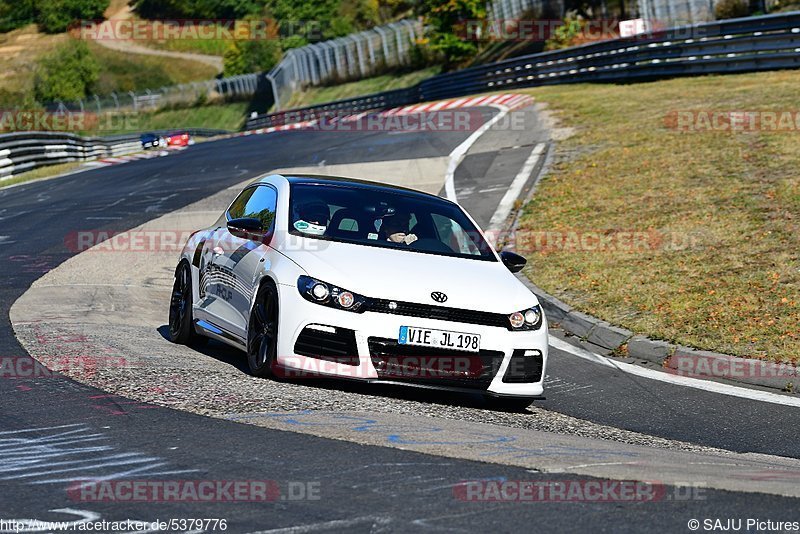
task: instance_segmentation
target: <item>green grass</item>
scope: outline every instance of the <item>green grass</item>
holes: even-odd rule
[[[520,228],[528,240],[517,245],[531,259],[526,274],[544,289],[581,310],[650,337],[731,354],[775,360],[797,360],[800,347],[800,132],[681,132],[669,126],[668,113],[678,110],[797,110],[800,71],[680,79],[635,85],[572,85],[532,89],[528,92],[557,110],[562,124],[576,128],[576,135],[559,144],[555,164],[524,211]],[[645,239],[637,248],[624,245],[615,250],[576,246],[546,247],[536,232],[591,232],[615,236],[624,231],[639,232]]]
[[[101,71],[96,90],[100,94],[109,94],[113,91],[119,92],[138,91],[146,89],[157,89],[162,86],[172,85],[213,78],[216,74],[215,69],[208,65],[194,61],[135,54],[126,54],[105,48],[90,42],[91,51],[101,66]]]
[[[127,53],[106,49],[90,41],[90,48],[101,67],[100,77],[95,92],[102,95],[113,92],[124,93],[132,90],[157,89],[162,86],[211,79],[217,74],[213,67],[195,61]],[[31,106],[34,76],[40,59],[68,42],[70,37],[65,34],[49,35],[39,32],[34,24],[0,35],[0,107]]]
[[[121,133],[139,133],[154,130],[189,128],[203,128],[222,129],[234,131],[240,129],[244,122],[249,103],[242,102],[202,106],[177,109],[170,109],[134,115],[126,115],[124,120],[109,121],[105,122],[112,125],[113,129],[108,129],[102,132],[82,132],[86,135],[109,135]]]
[[[399,74],[388,74],[333,86],[312,87],[304,91],[295,93],[287,104],[283,104],[283,108],[299,108],[346,98],[365,95],[377,92],[413,86],[423,80],[439,73],[441,67],[430,67],[425,69]]]
[[[222,57],[231,40],[221,39],[199,39],[186,38],[182,39],[162,39],[158,40],[154,39],[139,43],[152,48],[170,51],[218,56]],[[209,34],[211,30],[207,30]]]
[[[75,170],[81,166],[84,162],[70,162],[68,163],[58,164],[39,168],[16,175],[10,178],[0,179],[0,189],[9,186],[18,184],[52,177]]]

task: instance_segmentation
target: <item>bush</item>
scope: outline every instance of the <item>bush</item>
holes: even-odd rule
[[[423,0],[418,7],[419,12],[423,15],[425,23],[429,28],[429,41],[431,49],[443,56],[445,69],[449,70],[459,66],[478,52],[478,43],[465,39],[465,21],[484,20],[486,16],[485,5],[481,0],[452,0],[445,2],[438,0]]]
[[[86,97],[92,90],[99,77],[99,66],[85,42],[79,41],[72,41],[41,60],[34,81],[34,93],[36,100],[43,103],[52,102],[57,100],[72,101]]]
[[[77,21],[102,19],[105,10],[109,4],[110,0],[36,0],[37,21],[42,31],[49,33],[58,33],[66,31],[70,25]]]
[[[749,15],[749,6],[747,0],[719,0],[714,9],[716,19],[720,20],[723,19],[727,19],[745,17]]]
[[[553,50],[571,47],[576,43],[572,42],[581,34],[585,23],[579,16],[573,17],[568,17],[564,19],[563,24],[557,27],[550,38],[545,43],[544,50]]]
[[[234,76],[246,73],[246,63],[243,51],[237,44],[236,42],[231,42],[226,49],[223,55],[223,72],[226,77]]]
[[[33,22],[36,15],[34,0],[0,0],[0,32],[7,32]]]
[[[279,42],[273,39],[266,40],[237,41],[230,44],[223,56],[224,76],[232,76],[254,72],[263,72],[271,70],[278,62],[281,56],[281,48]]]
[[[162,18],[206,18],[237,19],[249,14],[255,13],[264,5],[264,1],[254,0],[138,0],[135,5],[135,10],[140,16],[151,19]]]

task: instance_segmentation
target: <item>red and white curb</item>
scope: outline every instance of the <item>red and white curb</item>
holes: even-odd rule
[[[178,151],[183,150],[187,147],[168,147],[167,149],[163,149],[147,152],[141,152],[116,156],[103,158],[93,161],[85,163],[85,166],[89,168],[96,168],[116,165],[133,161],[148,159],[159,157],[167,156]]]
[[[389,116],[418,114],[463,108],[486,107],[493,107],[507,113],[513,110],[533,104],[534,100],[532,96],[513,93],[443,100],[442,101],[417,104],[393,108],[382,111],[367,111],[340,117],[333,117],[330,122],[346,122],[357,121],[368,115]],[[236,137],[265,134],[282,131],[297,130],[314,126],[319,122],[315,119],[283,125],[267,127],[235,133],[225,137]]]
[[[447,110],[463,108],[486,107],[497,107],[506,108],[508,111],[533,104],[534,99],[528,95],[516,94],[501,94],[495,95],[444,100],[432,103],[425,103],[395,108],[379,113],[382,115],[388,116],[395,115],[403,115]]]

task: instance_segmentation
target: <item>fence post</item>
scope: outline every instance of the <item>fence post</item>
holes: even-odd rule
[[[385,29],[376,26],[374,29],[380,36],[383,52],[384,60],[387,65],[390,65],[391,63],[390,53],[388,43],[388,38],[386,34]]]
[[[277,89],[276,82],[272,75],[266,73],[265,77],[267,81],[270,85],[273,97],[274,103],[274,109],[279,112],[280,109],[280,102],[279,93]]]
[[[394,26],[393,30],[395,31],[397,48],[398,61],[399,63],[404,62],[404,51],[402,35],[402,31],[400,27]]]
[[[346,73],[346,69],[344,63],[344,58],[342,54],[343,45],[341,39],[337,39],[333,41],[331,46],[333,47],[336,65],[337,75],[343,79],[347,77]],[[345,50],[346,53],[346,47]]]
[[[362,42],[359,34],[357,34],[352,36],[353,41],[355,44],[358,61],[359,70],[362,76],[366,76],[366,68],[364,55],[363,51]]]

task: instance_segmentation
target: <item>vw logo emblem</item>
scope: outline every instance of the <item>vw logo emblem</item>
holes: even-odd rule
[[[436,291],[431,293],[431,297],[435,302],[442,303],[446,302],[448,299],[447,295],[441,292]]]

